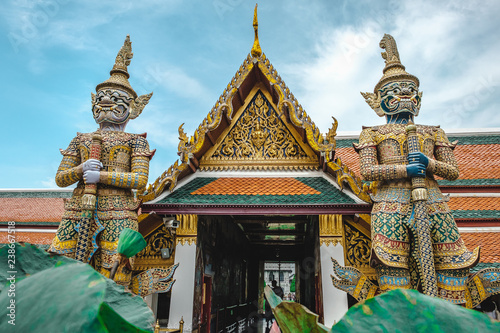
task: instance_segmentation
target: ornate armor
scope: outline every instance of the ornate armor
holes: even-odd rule
[[[137,231],[137,209],[140,203],[134,199],[134,195],[131,189],[138,189],[146,186],[148,177],[149,161],[153,155],[146,140],[145,135],[139,135],[120,132],[103,131],[102,156],[101,161],[103,166],[97,191],[97,201],[95,213],[95,223],[92,224],[90,232],[92,236],[85,258],[88,262],[95,254],[94,266],[98,271],[107,276],[114,260],[120,233],[126,227]],[[50,251],[66,255],[75,258],[78,225],[82,217],[82,197],[84,193],[85,184],[83,180],[83,174],[79,166],[89,158],[91,139],[92,133],[79,134],[71,142],[67,149],[61,151],[63,158],[56,175],[56,183],[62,188],[78,182],[71,199],[65,203],[65,211],[61,224],[53,241]],[[116,280],[120,281],[126,278],[117,273]]]
[[[416,231],[413,204],[411,197],[412,185],[407,173],[408,157],[408,143],[404,124],[386,124],[386,125],[364,128],[360,136],[359,144],[354,145],[360,156],[361,172],[365,180],[376,181],[375,192],[371,197],[374,203],[371,216],[372,248],[370,263],[372,267],[378,267],[380,291],[398,288],[419,289],[418,264],[416,260]],[[417,125],[417,133],[420,145],[420,151],[428,157],[429,161],[425,178],[425,182],[428,193],[426,204],[432,242],[432,251],[438,279],[438,291],[440,296],[456,303],[464,303],[466,285],[469,269],[479,260],[479,247],[471,253],[466,249],[455,222],[446,203],[448,199],[440,191],[434,175],[450,180],[458,178],[458,167],[453,153],[454,143],[449,142],[443,130],[438,127]]]

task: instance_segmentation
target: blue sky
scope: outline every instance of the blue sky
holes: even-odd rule
[[[249,52],[253,42],[252,18],[255,1],[233,0],[186,1],[174,0],[119,1],[17,0],[3,1],[0,22],[2,76],[0,82],[2,100],[0,188],[56,188],[53,180],[61,158],[59,148],[65,149],[77,132],[89,132],[98,128],[92,118],[90,93],[95,91],[95,86],[108,78],[116,55],[126,35],[130,33],[134,57],[129,68],[130,82],[138,94],[155,93],[140,117],[130,122],[126,130],[135,133],[148,132],[149,144],[158,151],[151,162],[149,182],[153,181],[177,159],[178,127],[182,123],[190,136],[208,113]],[[259,34],[261,47],[288,86],[323,133],[331,126],[331,115],[339,120],[339,132],[360,131],[362,125],[384,124],[363,100],[360,91],[371,91],[380,78],[384,64],[378,44],[384,33],[392,34],[397,41],[401,59],[407,71],[420,79],[423,94],[422,108],[417,121],[424,124],[441,124],[444,129],[500,128],[499,80],[500,28],[500,1],[346,1],[326,0],[320,1],[268,0],[259,2]]]

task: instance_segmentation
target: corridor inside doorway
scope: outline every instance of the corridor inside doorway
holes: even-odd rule
[[[265,284],[273,288],[272,282],[276,280],[276,286],[282,289],[283,296],[283,300],[290,301],[296,301],[296,266],[295,262],[285,261],[264,261],[264,280]]]
[[[322,304],[317,302],[321,287],[319,281],[320,273],[319,252],[319,231],[318,217],[314,215],[199,215],[198,220],[198,233],[194,258],[194,294],[192,299],[184,299],[192,304],[193,330],[199,333],[215,333],[258,332],[266,321],[264,290],[266,285],[271,286],[274,279],[277,287],[283,289],[282,298],[286,301],[298,302],[317,314]]]

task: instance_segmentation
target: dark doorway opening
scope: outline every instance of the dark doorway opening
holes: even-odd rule
[[[199,291],[195,296],[195,303],[200,304],[194,315],[195,320],[199,318],[203,332],[238,331],[244,328],[250,332],[256,331],[251,328],[265,317],[263,292],[266,284],[271,285],[273,278],[284,290],[283,298],[301,303],[312,311],[318,313],[321,306],[316,299],[321,287],[317,282],[320,276],[318,216],[292,215],[269,216],[265,215],[237,215],[233,216],[199,216],[198,237],[197,271]],[[211,284],[210,309],[205,300],[209,289],[207,283]]]

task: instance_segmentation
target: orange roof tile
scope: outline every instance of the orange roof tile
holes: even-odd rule
[[[33,244],[50,244],[55,236],[55,229],[53,233],[42,232],[44,233],[32,232],[16,232],[15,237],[16,242],[25,242]],[[0,244],[5,244],[9,243],[9,238],[7,232],[0,232]]]
[[[500,197],[450,197],[450,201],[448,203],[449,208],[452,210],[500,210]]]
[[[219,178],[214,181],[192,192],[193,195],[292,195],[315,194],[320,194],[322,193],[294,178]]]
[[[462,238],[464,241],[469,251],[471,251],[478,246],[481,246],[480,262],[487,263],[500,263],[500,249],[498,246],[498,242],[500,239],[500,233],[496,232],[479,232],[477,233],[461,233]]]
[[[500,145],[496,144],[483,144],[481,145],[458,145],[455,149],[455,156],[459,166],[460,174],[459,179],[485,179],[500,178]]]
[[[349,170],[351,171],[359,177],[361,178],[360,169],[359,155],[356,152],[353,147],[347,147],[345,148],[337,148],[335,152],[335,156],[340,158],[343,164],[348,166]]]
[[[456,159],[458,163],[460,174],[459,179],[487,179],[500,178],[500,144],[480,144],[478,145],[457,145],[454,151]],[[352,147],[336,148],[336,156],[341,158],[342,162],[353,172],[358,176],[360,176],[360,169],[359,156]]]
[[[64,211],[64,199],[60,198],[0,198],[0,222],[16,221],[17,222],[60,222]]]

